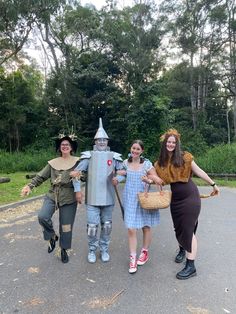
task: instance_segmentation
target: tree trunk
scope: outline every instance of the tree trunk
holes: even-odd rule
[[[10,182],[10,178],[4,177],[0,177],[0,183],[5,183]]]
[[[227,107],[226,111],[226,115],[227,129],[228,144],[231,144],[230,131],[229,115],[230,109],[231,111],[230,107]],[[227,104],[227,99],[226,101],[226,106]]]
[[[236,35],[235,26],[234,26],[236,21],[235,18],[235,9],[234,2],[228,1],[227,2],[227,8],[229,15],[228,35],[229,39],[229,46],[230,66],[230,80],[229,87],[232,94],[233,117],[234,125],[234,137],[236,140]]]
[[[204,77],[203,86],[203,93],[202,91],[203,96],[201,97],[203,97],[202,104],[203,109],[205,110],[206,106],[206,102],[208,91],[208,84],[207,79],[208,78]],[[208,75],[207,73],[206,75]]]
[[[202,78],[200,72],[198,75],[198,83],[197,98],[197,107],[198,111],[200,109],[201,111],[202,105],[202,100],[201,102],[202,98]]]
[[[24,177],[26,177],[26,179],[31,179],[35,177],[37,175],[35,174],[28,174]]]
[[[234,129],[234,137],[236,140],[236,96],[235,94],[232,98],[233,112]]]
[[[17,124],[15,125],[16,139],[16,150],[18,153],[19,150],[20,142],[19,129]]]
[[[11,137],[11,132],[9,131],[8,135],[9,149],[10,154],[12,152],[12,148]]]
[[[194,87],[193,76],[193,54],[191,51],[191,55],[190,59],[191,63],[190,73],[190,77],[191,93],[191,101],[192,117],[193,129],[196,130],[197,126],[196,109],[196,92]]]
[[[48,45],[52,54],[52,55],[54,62],[57,74],[59,71],[59,64],[57,56],[54,45],[50,40],[50,36],[49,23],[47,22],[45,22],[44,26],[45,30],[45,34],[43,34],[43,31],[41,27],[39,25],[39,28],[43,41],[45,41]]]

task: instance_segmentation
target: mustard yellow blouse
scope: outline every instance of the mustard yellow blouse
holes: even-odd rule
[[[183,157],[184,161],[184,165],[180,167],[176,167],[170,163],[170,159],[168,162],[166,167],[160,167],[156,161],[155,166],[154,164],[157,173],[160,178],[167,184],[178,182],[188,182],[191,175],[191,162],[194,160],[193,155],[185,151]]]

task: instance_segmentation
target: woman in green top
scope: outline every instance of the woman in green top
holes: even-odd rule
[[[62,263],[67,263],[69,260],[66,250],[71,248],[72,236],[72,230],[77,208],[77,203],[73,187],[70,176],[70,172],[76,167],[80,158],[72,156],[72,153],[76,151],[77,147],[77,142],[75,141],[75,137],[61,135],[61,137],[56,140],[56,151],[59,151],[61,156],[51,160],[47,164],[32,180],[30,183],[23,187],[21,194],[23,196],[28,195],[34,187],[41,185],[45,181],[50,178],[51,185],[49,190],[45,197],[42,208],[39,212],[38,217],[39,223],[43,228],[44,239],[49,241],[48,249],[48,253],[51,253],[55,248],[58,237],[55,232],[53,227],[52,218],[53,215],[58,208],[59,212],[59,231],[60,237],[61,257]]]

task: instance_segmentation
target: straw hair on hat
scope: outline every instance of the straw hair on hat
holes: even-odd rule
[[[75,153],[77,149],[78,145],[77,141],[74,139],[75,137],[72,139],[71,136],[67,135],[62,134],[64,135],[62,135],[57,138],[56,139],[55,143],[56,147],[56,151],[59,151],[61,143],[63,142],[61,141],[67,140],[70,144],[73,152]]]

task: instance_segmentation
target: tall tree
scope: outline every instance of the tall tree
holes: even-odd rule
[[[219,53],[222,45],[221,38],[218,34],[221,34],[221,24],[212,19],[213,14],[220,6],[221,1],[207,0],[189,0],[185,1],[181,0],[177,1],[167,0],[162,3],[162,11],[166,15],[170,15],[170,22],[168,21],[169,29],[174,36],[173,41],[177,49],[181,49],[183,60],[186,55],[190,66],[190,99],[192,114],[192,121],[193,129],[196,130],[198,126],[198,113],[205,110],[206,105],[206,101],[209,96],[209,88],[210,78],[216,57]]]
[[[0,0],[0,66],[13,58],[17,59],[18,55],[26,43],[32,30],[36,26],[36,22],[40,23],[45,17],[54,14],[61,6],[67,2],[66,0],[30,0],[32,1],[24,0],[19,1],[17,0]]]
[[[156,8],[152,2],[147,2],[144,4],[140,3],[131,7],[127,7],[122,10],[114,9],[103,13],[103,23],[101,35],[101,42],[105,44],[106,53],[113,56],[121,70],[120,81],[128,93],[133,93],[142,83],[147,82],[157,76],[162,64],[158,49],[162,38],[161,21],[155,18]]]
[[[234,117],[234,137],[236,140],[236,10],[235,1],[230,0],[226,0],[226,10],[228,18],[227,20],[228,32],[228,47],[229,49],[228,60],[227,64],[229,64],[228,79],[228,86],[231,96],[233,109]]]
[[[42,78],[39,72],[31,67],[26,66],[18,69],[17,71],[7,74],[2,71],[0,78],[1,97],[0,108],[0,121],[1,147],[10,151],[17,151],[30,144],[35,141],[38,127],[40,126],[41,118],[43,121],[43,111],[40,105],[42,97]]]

